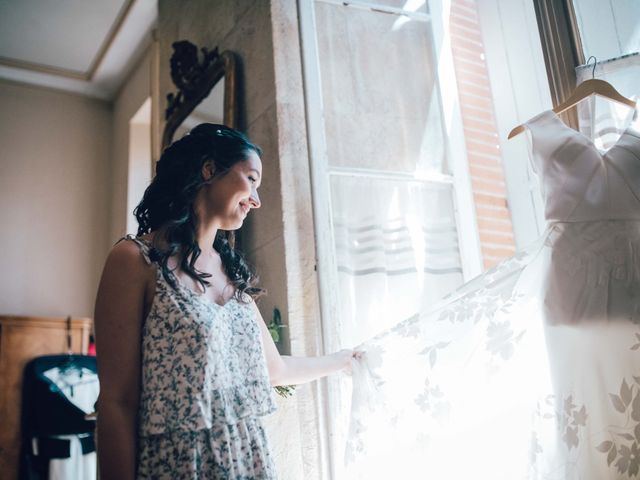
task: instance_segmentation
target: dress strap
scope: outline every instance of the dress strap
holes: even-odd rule
[[[131,234],[127,234],[127,235],[119,239],[116,244],[124,240],[128,240],[132,241],[137,244],[144,259],[147,264],[150,265],[154,263],[151,259],[150,254],[152,246],[146,241],[141,238],[135,236]]]

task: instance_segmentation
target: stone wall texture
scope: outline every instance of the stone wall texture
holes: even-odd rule
[[[320,353],[318,285],[315,270],[315,249],[301,63],[296,0],[190,0],[187,9],[181,0],[159,0],[158,34],[160,54],[160,106],[164,109],[166,95],[175,90],[170,78],[169,60],[173,51],[171,45],[174,41],[187,39],[199,47],[234,51],[240,61],[240,128],[263,149],[263,179],[260,191],[262,207],[250,214],[242,232],[242,248],[260,274],[262,286],[267,289],[268,295],[259,301],[259,307],[266,322],[270,321],[274,307],[279,308],[286,324],[285,341],[292,355],[314,355]],[[319,419],[319,386],[318,382],[297,388],[293,398],[279,400],[279,411],[265,420],[280,479],[321,479],[322,434]]]

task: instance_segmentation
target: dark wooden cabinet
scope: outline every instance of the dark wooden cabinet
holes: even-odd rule
[[[70,328],[72,352],[86,354],[89,343],[92,320],[87,318],[73,318],[68,323],[66,318],[41,317],[0,316],[0,478],[8,480],[17,479],[20,442],[20,411],[23,369],[26,363],[34,357],[44,355],[66,353],[68,324]]]

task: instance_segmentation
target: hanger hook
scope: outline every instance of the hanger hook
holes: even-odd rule
[[[590,56],[587,61],[585,65],[589,65],[591,61],[592,58],[594,61],[592,68],[592,79],[596,78],[595,77],[595,71],[597,64],[597,58],[594,56]]]

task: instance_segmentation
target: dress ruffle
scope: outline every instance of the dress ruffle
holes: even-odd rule
[[[142,401],[140,424],[140,435],[154,435],[174,431],[195,431],[228,425],[236,424],[247,417],[267,415],[275,411],[276,406],[271,393],[259,380],[228,388],[207,391],[194,395],[173,391],[169,388],[157,393],[151,397]]]
[[[263,429],[258,419],[250,416],[235,424],[216,426],[210,429],[195,431],[180,430],[141,438],[139,442],[139,456],[140,460],[137,478],[159,480],[214,480],[223,479],[246,480],[264,480],[276,478],[276,474]]]

